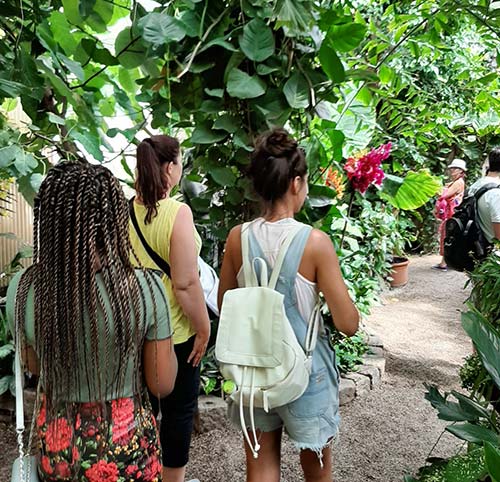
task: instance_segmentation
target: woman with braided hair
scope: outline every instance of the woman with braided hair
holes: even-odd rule
[[[160,437],[163,453],[163,480],[167,482],[183,482],[189,453],[190,442],[199,389],[200,370],[199,365],[207,346],[210,333],[210,323],[199,277],[197,260],[201,247],[201,239],[195,228],[192,213],[188,206],[170,197],[172,190],[180,181],[182,173],[181,153],[178,140],[166,135],[157,135],[142,141],[137,148],[137,165],[135,186],[137,195],[131,205],[131,217],[137,224],[130,223],[130,234],[132,246],[142,264],[150,268],[160,268],[164,271],[163,282],[166,288],[171,309],[174,347],[178,362],[178,373],[173,392],[160,402],[163,415],[160,430]],[[153,408],[158,408],[157,399],[152,397]]]
[[[12,331],[17,330],[22,341],[24,360],[29,371],[40,375],[40,396],[35,415],[39,443],[38,470],[42,481],[61,481],[114,482],[118,480],[161,481],[160,449],[155,419],[150,407],[145,386],[159,398],[172,391],[177,369],[171,338],[170,316],[165,291],[158,276],[143,268],[134,268],[130,259],[131,247],[128,232],[128,205],[116,178],[104,166],[64,161],[49,170],[35,201],[34,216],[34,264],[11,280],[7,296],[7,314]]]

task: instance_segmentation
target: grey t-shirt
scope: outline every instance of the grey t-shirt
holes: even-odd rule
[[[479,224],[488,242],[492,242],[495,237],[492,223],[500,223],[500,188],[493,188],[482,195],[478,202],[478,206]],[[489,184],[496,184],[500,186],[500,179],[497,177],[492,177],[486,176],[475,182],[469,189],[469,193],[472,194],[476,193],[482,186]]]
[[[126,360],[120,359],[120,354],[113,342],[114,328],[111,307],[104,283],[101,275],[97,274],[98,287],[104,303],[104,308],[111,323],[111,327],[106,327],[105,318],[100,308],[98,312],[99,332],[98,337],[99,351],[102,355],[102,361],[106,360],[105,366],[99,368],[107,373],[101,373],[101,380],[107,380],[108,385],[104,390],[105,400],[111,400],[123,397],[129,397],[133,396],[134,373],[133,360],[130,358]],[[136,347],[138,353],[142,353],[142,345],[145,340],[162,340],[172,336],[168,299],[161,279],[155,273],[150,288],[143,272],[136,269],[137,278],[144,294],[144,302],[141,307],[145,315],[139,322],[139,333],[145,334],[140,345]],[[7,295],[6,312],[10,330],[14,335],[15,327],[15,300],[19,282],[24,270],[14,276],[9,285]],[[35,348],[34,303],[34,290],[31,286],[28,293],[25,316],[25,332],[27,343]],[[83,385],[77,393],[67,393],[67,401],[84,402],[92,401],[89,387]],[[115,393],[116,388],[114,383],[110,383],[116,375],[119,363],[127,363],[123,388],[120,393]],[[80,347],[84,356],[92,356],[88,342],[90,338],[90,328],[85,325],[84,330],[87,334]],[[107,331],[111,338],[111,347],[105,345]],[[79,380],[86,380],[83,372]],[[157,323],[155,327],[155,307]],[[54,347],[54,349],[62,349],[62,347]]]

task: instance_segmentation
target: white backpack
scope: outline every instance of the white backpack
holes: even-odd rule
[[[280,250],[273,270],[269,279],[265,260],[257,257],[250,262],[249,255],[249,223],[244,223],[241,234],[242,252],[245,287],[228,290],[224,296],[220,316],[215,352],[223,378],[234,381],[236,389],[229,397],[239,405],[242,430],[256,459],[260,447],[256,439],[253,408],[258,407],[268,411],[272,408],[283,406],[299,398],[308,387],[312,361],[312,353],[316,344],[319,318],[319,305],[314,310],[309,321],[304,350],[299,343],[285,312],[284,295],[275,290],[276,285],[285,256],[295,236],[302,229],[300,225],[289,234]],[[249,407],[255,447],[250,441],[244,417],[244,407]],[[261,268],[260,285],[257,279],[255,264],[260,263]]]

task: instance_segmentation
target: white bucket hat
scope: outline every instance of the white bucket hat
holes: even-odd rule
[[[465,172],[467,171],[466,163],[464,160],[460,159],[454,159],[451,164],[450,164],[446,167],[451,168],[456,168],[460,169]]]

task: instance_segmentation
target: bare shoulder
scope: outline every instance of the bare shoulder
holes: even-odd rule
[[[193,218],[192,210],[191,209],[187,204],[179,202],[179,207],[177,213],[177,218],[179,219],[192,220]]]
[[[331,249],[333,246],[332,242],[329,236],[324,232],[318,229],[313,228],[311,232],[309,237],[308,244],[314,251],[322,251],[326,249]]]

